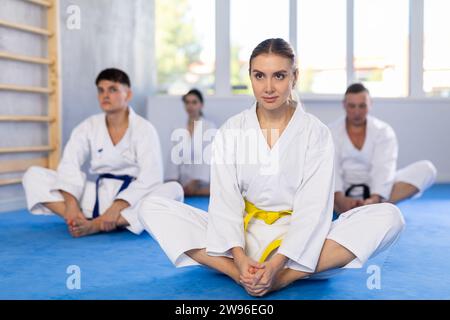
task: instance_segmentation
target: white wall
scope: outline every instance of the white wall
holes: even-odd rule
[[[450,182],[450,101],[443,99],[415,99],[374,99],[372,114],[391,124],[397,134],[399,142],[399,161],[398,165],[400,168],[414,161],[425,159],[431,160],[436,166],[438,170],[438,182]],[[170,140],[171,128],[178,126],[182,127],[186,121],[186,117],[180,97],[162,96],[149,97],[148,110],[148,118],[155,126],[159,132],[163,151],[164,160],[167,164],[170,147]],[[253,97],[244,96],[227,98],[211,97],[205,97],[205,116],[214,121],[219,125],[231,116],[250,106],[253,101]],[[307,100],[303,100],[306,110],[315,115],[325,123],[329,123],[343,114],[341,103],[338,99]]]

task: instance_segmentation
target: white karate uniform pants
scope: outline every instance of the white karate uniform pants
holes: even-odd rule
[[[404,182],[412,185],[416,187],[420,191],[412,198],[417,198],[421,196],[428,188],[434,184],[437,175],[437,171],[433,163],[427,160],[422,160],[409,165],[397,171],[395,178],[395,182]]]
[[[184,204],[160,197],[151,197],[144,201],[139,212],[139,218],[146,231],[156,240],[174,265],[180,267],[199,264],[184,253],[193,249],[206,248],[207,212]],[[338,219],[332,222],[327,238],[335,241],[352,252],[357,257],[343,268],[360,268],[371,258],[390,247],[398,238],[404,227],[404,219],[399,209],[394,205],[387,203],[382,203],[355,208],[340,215]],[[270,226],[261,221],[253,219],[254,223],[250,223],[246,236],[246,254],[258,261],[262,252],[270,242],[286,233],[289,225],[288,217],[280,219]],[[336,273],[335,269],[318,274],[313,275],[309,278],[325,278]],[[301,271],[308,271],[290,259],[286,267]]]
[[[40,167],[35,166],[28,169],[23,177],[23,185],[25,192],[28,210],[33,214],[40,215],[52,215],[53,213],[42,203],[63,202],[64,199],[60,191],[52,189],[56,183],[57,175],[56,171]],[[123,182],[119,180],[103,178],[99,184],[99,212],[101,216],[112,204]],[[169,182],[156,187],[146,198],[154,196],[166,197],[175,201],[183,201],[184,197],[184,193],[180,184],[176,182]],[[92,217],[96,199],[96,187],[95,182],[87,181],[80,201],[81,210],[87,219]],[[138,218],[138,213],[145,198],[135,205],[127,208],[121,211],[121,215],[129,224],[127,229],[136,234],[140,234],[144,230]]]

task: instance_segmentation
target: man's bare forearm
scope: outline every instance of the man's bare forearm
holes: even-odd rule
[[[125,209],[131,206],[130,205],[127,201],[126,201],[122,199],[116,199],[111,206],[111,208],[112,210],[120,212]]]
[[[370,198],[371,199],[376,203],[378,203],[382,202],[383,198],[378,194],[372,194]]]

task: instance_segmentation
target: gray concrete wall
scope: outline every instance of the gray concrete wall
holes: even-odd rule
[[[72,129],[85,118],[100,111],[96,97],[95,78],[102,69],[112,67],[123,69],[130,75],[134,92],[133,106],[139,114],[145,115],[148,95],[153,92],[154,84],[154,0],[60,0],[60,22],[62,97],[62,142],[66,143]],[[0,147],[35,145],[47,144],[47,131],[45,125],[33,124],[0,123]],[[4,60],[0,59],[0,83],[6,83],[39,86],[47,86],[47,76],[46,67]],[[46,56],[46,44],[42,37],[5,28],[0,27],[0,50],[21,54],[40,56]],[[0,91],[0,114],[22,114],[45,115],[47,108],[46,96],[33,94],[20,94]],[[13,0],[0,0],[0,18],[9,21],[45,27],[46,23],[45,10],[38,6],[23,1]],[[24,208],[24,195],[21,186],[0,187],[0,212]],[[80,9],[80,29],[73,29],[67,26],[72,13],[67,11],[72,4]],[[23,158],[33,158],[40,155],[0,155],[0,161]],[[21,176],[17,175],[0,175],[0,178]]]
[[[146,102],[146,97],[152,93],[152,72],[154,68],[153,31],[153,0],[71,0],[62,0],[60,4],[61,13],[60,20],[61,30],[63,86],[62,90],[63,104],[63,141],[66,142],[72,129],[85,118],[100,111],[97,101],[94,81],[100,71],[109,67],[115,67],[126,71],[130,76],[134,93],[133,106],[138,113],[145,114]],[[70,15],[65,12],[70,5],[75,5],[80,8],[81,18],[81,29],[70,30],[66,25]]]

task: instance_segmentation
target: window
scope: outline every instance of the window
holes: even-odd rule
[[[309,97],[323,95],[342,95],[349,83],[362,82],[367,86],[373,97],[419,97],[430,96],[450,98],[450,20],[447,16],[450,11],[450,0],[444,0],[227,0],[155,0],[156,12],[156,31],[157,87],[160,94],[182,94],[195,86],[206,93],[224,96],[235,94],[252,95],[248,61],[255,46],[265,39],[279,37],[291,42],[297,54],[300,73],[299,91]],[[224,39],[215,39],[216,32]],[[216,61],[216,50],[220,50],[218,56],[219,61]],[[216,6],[219,15],[216,23]]]
[[[252,94],[252,90],[249,75],[249,59],[252,51],[259,43],[268,38],[282,38],[289,41],[289,0],[260,0],[256,1],[252,0],[230,0],[230,18],[231,54],[230,58],[231,62],[231,80],[232,92],[235,94]]]
[[[449,17],[450,7],[450,1],[446,0],[426,0],[424,3],[424,61],[423,66],[424,70],[423,79],[423,89],[427,96],[437,96],[450,97],[450,21]]]
[[[394,1],[388,0],[354,0],[354,62],[355,80],[363,82],[368,88],[373,96],[390,97],[408,96],[409,44],[409,33],[408,28],[409,6],[408,0],[398,0]]]
[[[195,87],[206,93],[214,93],[215,52],[215,1],[207,0],[156,0],[155,4],[156,10],[156,50],[158,94],[184,94],[191,88]]]
[[[297,39],[298,47],[297,53],[300,73],[299,84],[299,88],[302,93],[337,94],[342,94],[345,90],[347,81],[346,80],[346,0],[304,0],[298,2],[298,41]]]

